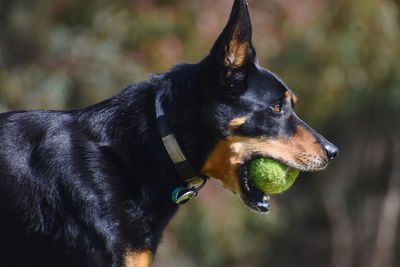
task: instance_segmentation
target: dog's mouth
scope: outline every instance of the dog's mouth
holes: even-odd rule
[[[239,166],[238,171],[238,175],[239,183],[241,191],[241,197],[245,204],[252,209],[259,212],[264,213],[269,212],[270,208],[270,197],[259,189],[250,181],[249,176],[249,168],[250,162],[256,159],[261,158],[265,158],[265,156],[259,155],[254,155],[248,158],[245,162]],[[282,161],[278,160],[279,161],[283,163]]]
[[[245,204],[252,209],[259,212],[265,213],[270,210],[270,204],[269,200],[270,200],[269,196],[267,195],[250,182],[249,177],[249,165],[252,160],[262,157],[260,156],[253,156],[240,165],[238,169],[238,175],[239,183],[241,191],[241,197]]]

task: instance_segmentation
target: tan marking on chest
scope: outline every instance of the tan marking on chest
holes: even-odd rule
[[[152,253],[149,251],[138,252],[132,251],[128,251],[125,256],[125,266],[128,267],[149,267],[151,264],[153,257]]]

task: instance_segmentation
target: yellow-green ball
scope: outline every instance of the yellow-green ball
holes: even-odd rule
[[[259,189],[263,192],[267,194],[276,194],[285,191],[291,187],[295,181],[299,173],[299,171],[277,161],[273,160],[269,158],[261,158],[253,160],[249,164],[249,178],[252,183]]]

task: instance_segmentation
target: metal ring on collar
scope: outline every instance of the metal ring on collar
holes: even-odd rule
[[[175,189],[172,193],[172,199],[173,203],[180,205],[184,204],[189,200],[197,196],[199,191],[203,188],[206,183],[207,179],[206,177],[197,177],[197,178],[190,181],[187,187],[179,187]]]

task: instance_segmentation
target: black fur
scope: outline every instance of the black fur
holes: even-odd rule
[[[179,65],[168,72],[154,77],[146,82],[129,86],[115,97],[85,109],[62,112],[58,111],[23,111],[0,114],[0,261],[3,266],[124,266],[124,253],[129,249],[138,251],[147,250],[155,252],[163,230],[178,208],[170,199],[173,189],[184,184],[178,176],[163,146],[156,123],[154,105],[156,91],[162,90],[164,108],[178,141],[191,164],[199,171],[213,147],[219,140],[229,135],[260,136],[276,137],[293,135],[297,124],[306,125],[295,116],[292,103],[284,102],[282,97],[287,88],[276,76],[258,66],[255,59],[255,51],[251,43],[251,25],[245,0],[236,0],[229,22],[208,56],[201,63]],[[226,47],[236,38],[237,43],[249,43],[245,62],[238,67],[224,66]],[[231,119],[241,116],[248,116],[246,123],[233,132],[226,127]],[[278,102],[282,107],[282,114],[275,114],[270,108]],[[235,35],[234,27],[239,27],[239,37]],[[328,142],[319,136],[320,143]]]
[[[43,111],[33,111],[8,113],[0,115],[0,155],[1,185],[0,189],[1,217],[1,259],[13,258],[6,261],[9,266],[24,266],[26,259],[30,266],[121,266],[126,248],[155,250],[160,238],[162,230],[176,210],[176,206],[169,200],[171,191],[181,183],[163,149],[154,120],[154,89],[160,85],[160,80],[129,87],[118,96],[87,109],[67,112]]]

